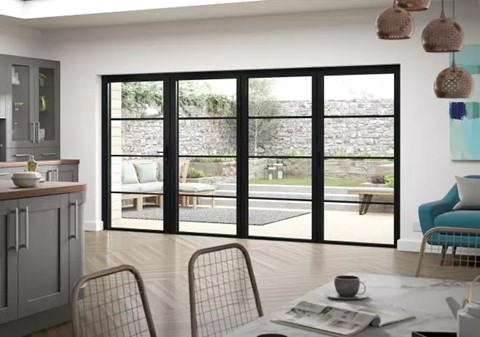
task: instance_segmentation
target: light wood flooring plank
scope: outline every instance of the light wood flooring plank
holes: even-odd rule
[[[386,274],[409,276],[414,276],[417,257],[417,253],[400,252],[393,249],[287,242],[259,240],[248,240],[193,236],[186,236],[115,231],[86,232],[86,273],[122,264],[131,264],[139,269],[146,283],[149,299],[158,335],[170,337],[185,337],[190,335],[187,269],[188,261],[193,252],[200,248],[233,242],[238,242],[244,245],[250,252],[262,302],[266,313],[273,311],[280,305],[330,281],[337,275],[349,272]],[[65,337],[71,335],[71,328],[69,324],[65,324],[31,335],[31,337]],[[458,273],[451,278],[462,278]]]

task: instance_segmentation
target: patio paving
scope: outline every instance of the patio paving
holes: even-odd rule
[[[389,213],[377,213],[371,212],[360,216],[357,211],[349,211],[325,210],[325,239],[335,241],[363,242],[381,244],[393,244],[394,227],[393,222],[393,214]],[[311,239],[311,213],[293,218],[280,221],[262,226],[249,226],[250,235],[299,239]],[[180,231],[187,232],[191,232],[225,234],[235,234],[236,230],[235,226],[231,224],[208,223],[202,222],[180,222]],[[116,221],[112,227],[121,228],[159,230],[163,230],[163,221],[153,220],[131,219],[122,218]],[[265,209],[266,212],[271,211],[275,211],[275,209]]]

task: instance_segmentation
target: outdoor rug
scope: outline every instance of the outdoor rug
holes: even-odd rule
[[[236,224],[236,208],[205,208],[201,207],[196,209],[190,208],[179,208],[179,217],[180,221],[197,222],[215,223]],[[258,210],[254,209],[249,211],[249,224],[252,225],[261,226],[287,219],[310,213],[307,211],[290,211],[268,210]],[[163,220],[163,209],[155,206],[146,206],[141,212],[134,209],[122,209],[122,217],[133,219],[158,220]]]

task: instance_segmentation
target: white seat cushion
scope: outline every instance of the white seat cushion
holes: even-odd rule
[[[205,184],[197,183],[180,183],[179,186],[179,191],[182,192],[198,192],[215,191],[215,189],[216,189],[214,185]]]

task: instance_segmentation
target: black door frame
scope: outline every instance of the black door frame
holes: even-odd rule
[[[178,177],[178,121],[177,106],[178,80],[237,79],[237,228],[236,235],[183,232],[179,233],[187,235],[212,236],[289,241],[309,242],[363,246],[388,247],[397,247],[397,242],[400,238],[400,65],[370,65],[363,66],[275,69],[226,71],[144,74],[102,75],[102,217],[106,230],[120,230],[161,233],[179,234],[178,207],[178,186],[176,177]],[[324,104],[324,76],[345,75],[367,75],[370,74],[394,74],[394,157],[377,157],[394,160],[394,244],[379,244],[358,242],[330,241],[324,239],[324,160],[330,158],[324,156],[324,139],[323,134],[325,117]],[[279,77],[294,77],[296,76],[308,76],[312,78],[312,207],[312,240],[271,237],[248,236],[248,204],[249,200],[248,185],[248,78]],[[165,191],[169,194],[164,196],[164,231],[116,228],[111,226],[111,178],[110,89],[110,83],[131,81],[163,81],[164,99],[164,156]],[[372,157],[353,157],[357,159],[372,159]],[[392,204],[380,202],[370,202],[370,204]],[[339,157],[347,159],[351,157]]]

